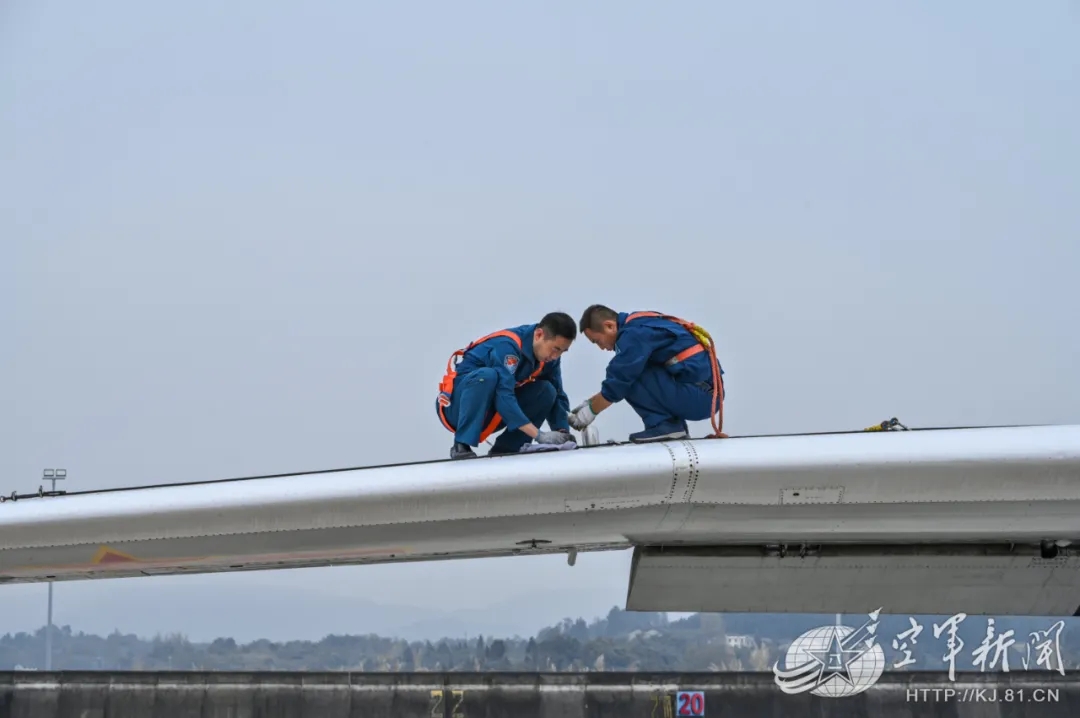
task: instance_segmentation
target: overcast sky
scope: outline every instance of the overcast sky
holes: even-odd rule
[[[70,490],[441,458],[452,443],[432,407],[449,352],[490,331],[604,301],[621,310],[657,309],[698,321],[716,337],[727,376],[726,430],[732,434],[857,429],[893,416],[915,426],[1080,422],[1077,274],[1080,253],[1080,9],[1066,0],[1040,2],[590,3],[161,3],[24,0],[0,5],[0,490],[36,490],[43,467],[67,467]],[[571,569],[564,556],[57,584],[55,621],[88,631],[183,631],[193,638],[317,638],[325,633],[388,630],[425,616],[448,631],[491,630],[489,606],[502,606],[523,633],[567,615],[590,617],[624,603],[630,554],[583,554]],[[44,624],[46,586],[2,587],[0,633]],[[597,390],[608,355],[581,340],[564,359],[564,381],[574,404]],[[597,422],[602,438],[623,438],[641,423],[620,404]],[[398,615],[395,600],[418,609]]]

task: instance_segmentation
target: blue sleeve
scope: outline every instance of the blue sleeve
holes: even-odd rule
[[[516,356],[520,362],[521,357],[515,344],[510,340],[503,337],[499,337],[485,342],[485,364],[495,370],[498,378],[495,396],[495,409],[502,417],[508,429],[517,429],[530,423],[529,419],[523,412],[516,398],[516,378],[514,374],[506,365],[505,359],[509,356]]]
[[[552,430],[569,430],[568,415],[570,411],[570,401],[564,390],[561,374],[561,361],[555,364],[550,371],[549,378],[556,390],[556,395],[555,410],[549,420],[549,425]]]
[[[644,370],[650,357],[654,351],[671,341],[670,333],[654,327],[642,326],[629,329],[624,327],[617,341],[618,350],[614,358],[609,362],[606,372],[606,379],[602,384],[600,394],[609,402],[616,403],[624,399],[630,388],[638,379]]]

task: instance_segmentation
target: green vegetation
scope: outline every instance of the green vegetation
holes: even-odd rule
[[[149,640],[116,632],[106,637],[73,632],[69,626],[54,629],[53,664],[59,670],[215,670],[472,671],[766,671],[783,658],[788,645],[803,632],[835,621],[835,616],[712,614],[697,614],[671,623],[664,614],[626,612],[613,607],[605,618],[591,622],[567,619],[530,637],[465,637],[412,642],[374,635],[349,636],[331,635],[319,641],[270,642],[264,639],[241,645],[229,637],[196,644],[179,635],[159,636]],[[44,628],[32,634],[24,633],[0,637],[0,669],[39,668],[44,664]],[[1031,670],[1047,670],[1036,664],[1037,651],[1026,652],[1030,633],[1052,628],[1053,619],[1000,619],[995,626],[996,634],[1012,630],[1014,643],[1007,651],[1010,671],[1022,670],[1026,658]],[[914,662],[900,669],[942,669],[947,649],[945,633],[935,639],[932,626],[947,617],[918,617],[923,629],[908,646]],[[986,633],[986,619],[968,616],[959,634],[965,645],[956,657],[956,670],[979,670],[973,661]],[[912,627],[907,616],[885,616],[877,634],[891,671],[906,658],[903,650],[893,649],[893,638]],[[1064,669],[1080,667],[1080,634],[1074,621],[1068,620],[1058,642]],[[842,623],[857,627],[866,616],[846,616]],[[1002,671],[1001,661],[992,666],[993,650],[987,658],[986,670]],[[1048,667],[1057,669],[1056,655]]]

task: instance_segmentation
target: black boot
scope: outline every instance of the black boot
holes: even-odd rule
[[[459,442],[455,442],[451,450],[450,455],[450,459],[460,459],[477,458],[476,454],[469,445]]]

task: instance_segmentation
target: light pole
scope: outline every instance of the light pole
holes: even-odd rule
[[[52,640],[53,590],[53,581],[48,581],[48,598],[47,621],[45,671],[51,671],[52,667]],[[66,480],[66,469],[45,469],[43,473],[43,478],[51,481],[51,490],[55,495],[56,487],[56,480]]]

